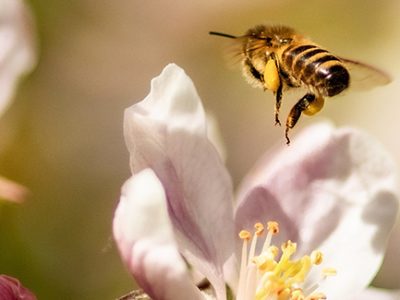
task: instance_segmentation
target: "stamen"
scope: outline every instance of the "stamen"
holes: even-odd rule
[[[246,230],[241,230],[243,231],[240,231],[239,235],[240,239],[244,240],[248,240],[246,241],[250,240],[251,237],[251,233],[250,232]]]
[[[316,282],[312,284],[309,284],[304,288],[305,294],[310,295],[314,293],[319,287],[319,283],[317,282]]]
[[[300,289],[294,289],[296,290],[292,291],[291,295],[290,300],[304,300],[305,298],[302,290]]]
[[[239,280],[238,293],[237,298],[240,299],[243,297],[243,294],[245,290],[247,273],[246,275],[247,263],[247,253],[248,241],[249,241],[251,237],[251,233],[250,232],[246,230],[242,230],[239,234],[239,238],[243,240],[242,251],[241,263],[240,270]]]
[[[273,270],[276,266],[277,262],[276,263],[275,259],[279,252],[278,248],[274,246],[270,246],[267,250],[263,252],[258,256],[254,257],[252,261],[258,267],[259,271],[264,272]]]
[[[273,221],[269,221],[267,224],[267,228],[269,232],[270,232],[274,235],[278,234],[279,232],[279,225],[278,223]]]
[[[267,228],[268,232],[263,243],[262,251],[256,254],[257,244],[258,240],[265,231],[264,225],[260,223],[254,224],[254,235],[244,229],[239,233],[239,237],[243,240],[242,256],[240,271],[239,285],[236,300],[326,300],[325,294],[317,291],[319,286],[318,282],[327,277],[336,274],[336,270],[332,268],[327,268],[323,270],[323,277],[317,282],[311,282],[308,278],[311,270],[313,266],[322,264],[323,260],[323,253],[318,250],[312,251],[311,255],[305,255],[297,260],[292,258],[297,250],[297,244],[289,240],[281,245],[281,249],[271,244],[273,236],[279,233],[279,224],[276,222],[267,222]]]
[[[267,223],[267,227],[268,233],[264,242],[263,248],[262,252],[266,251],[269,246],[270,246],[272,238],[272,236],[278,234],[279,232],[279,224],[276,222],[271,221]]]
[[[257,275],[257,269],[255,265],[249,265],[248,268],[247,272],[248,272],[246,284],[246,291],[244,295],[246,297],[243,299],[253,300],[256,292],[257,279],[256,281]]]
[[[313,294],[305,298],[307,299],[304,300],[325,300],[327,299],[325,294],[321,293],[316,293],[314,294]]]
[[[256,223],[254,226],[254,227],[256,231],[255,233],[256,233],[253,237],[250,248],[249,253],[248,264],[250,264],[252,256],[253,257],[254,257],[257,241],[258,237],[262,234],[264,230],[264,226],[260,223]]]
[[[320,251],[319,251],[316,250],[311,253],[311,259],[313,263],[313,264],[318,265],[320,265],[322,263],[323,259],[323,253]]]
[[[322,270],[323,275],[326,277],[330,276],[334,276],[338,274],[337,273],[336,269],[332,268],[326,268]]]
[[[287,264],[290,259],[290,257],[294,254],[297,249],[297,244],[292,242],[289,239],[286,243],[282,244],[281,248],[282,252],[282,255],[277,267],[277,270],[274,272],[278,273],[282,272],[282,270],[288,267],[288,264]]]
[[[261,236],[263,234],[264,230],[264,225],[261,223],[256,223],[254,226],[254,227],[256,230],[256,235]]]
[[[278,291],[277,296],[278,296],[277,300],[285,300],[290,299],[289,296],[290,298],[291,290],[289,288],[285,288],[280,291]]]

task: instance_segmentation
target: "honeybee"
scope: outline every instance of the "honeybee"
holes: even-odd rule
[[[272,91],[275,95],[275,125],[281,125],[279,117],[283,91],[293,88],[304,88],[308,91],[291,109],[286,121],[285,137],[288,145],[290,145],[289,132],[297,123],[302,113],[310,116],[319,112],[323,107],[325,97],[332,97],[341,93],[348,88],[355,86],[360,83],[362,88],[384,85],[391,81],[388,75],[376,68],[369,65],[337,56],[316,44],[293,29],[285,26],[277,26],[259,25],[249,29],[243,36],[236,36],[224,33],[211,31],[210,34],[228,38],[235,39],[235,54],[239,55],[242,67],[243,75],[252,86]]]

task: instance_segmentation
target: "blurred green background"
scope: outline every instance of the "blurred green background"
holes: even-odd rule
[[[133,289],[134,282],[122,264],[112,240],[111,224],[121,185],[130,175],[127,152],[122,133],[123,110],[147,95],[151,78],[159,74],[167,63],[174,62],[184,68],[194,81],[206,109],[217,118],[227,150],[227,164],[236,185],[262,153],[276,143],[284,143],[283,129],[273,126],[273,95],[250,87],[243,79],[239,70],[230,68],[224,57],[227,40],[207,35],[210,30],[241,34],[250,27],[262,22],[286,24],[296,28],[336,54],[373,64],[390,73],[394,80],[391,85],[368,92],[348,92],[343,96],[328,100],[323,111],[316,117],[302,119],[291,136],[308,124],[329,119],[339,126],[354,126],[363,129],[381,141],[396,160],[400,163],[400,145],[398,141],[399,119],[400,32],[399,1],[345,0],[216,1],[72,0],[29,0],[36,22],[40,55],[37,67],[21,84],[13,103],[0,121],[0,174],[27,186],[31,192],[29,200],[22,205],[0,206],[0,271],[18,278],[41,299],[113,299]],[[376,282],[377,286],[400,287],[399,271],[392,259],[398,258],[400,233],[397,229],[393,238],[386,264]],[[282,114],[283,121],[296,98],[284,96]]]

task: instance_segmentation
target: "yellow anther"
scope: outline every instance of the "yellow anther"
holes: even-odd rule
[[[243,240],[247,240],[247,241],[251,239],[251,233],[249,231],[245,230],[241,230],[239,233],[239,238]]]
[[[290,300],[304,300],[305,298],[302,290],[300,289],[296,289],[292,291],[291,295]]]
[[[253,263],[259,268],[260,268],[260,266],[264,264],[268,259],[265,255],[261,255],[254,257],[252,260]]]
[[[323,253],[321,251],[317,250],[316,250],[311,253],[311,259],[313,264],[318,265],[322,263],[323,259]]]
[[[285,278],[287,278],[287,283],[289,284],[300,283],[304,282],[312,266],[310,257],[308,256],[303,256],[299,261],[293,262],[291,266],[285,273]]]
[[[322,274],[327,277],[330,276],[334,276],[338,273],[337,272],[335,268],[326,268],[322,270]]]
[[[254,225],[255,231],[256,229],[255,234],[258,236],[262,235],[264,231],[264,225],[261,223],[257,223]]]
[[[274,269],[277,264],[278,263],[274,260],[275,256],[271,253],[266,252],[262,254],[253,258],[252,262],[256,265],[259,271],[261,271],[262,274],[266,272],[271,271]]]
[[[289,288],[285,288],[283,289],[279,291],[278,290],[277,297],[278,295],[277,300],[285,300],[289,299],[290,293],[291,295],[291,290]]]
[[[288,240],[287,242],[283,243],[281,247],[282,251],[291,255],[296,252],[297,248],[297,244],[292,242],[293,241]]]
[[[279,253],[279,248],[275,246],[271,246],[267,248],[267,251],[269,254],[270,252],[273,257],[274,259]]]
[[[315,293],[307,297],[306,300],[326,300],[327,298],[325,294],[318,292],[319,293]]]
[[[256,300],[265,300],[268,296],[275,295],[276,295],[276,291],[280,286],[275,275],[270,272],[266,272],[261,276],[259,288],[257,289],[255,297]]]
[[[274,235],[278,234],[279,232],[279,226],[278,222],[272,221],[271,221],[267,223],[267,228],[270,233]]]

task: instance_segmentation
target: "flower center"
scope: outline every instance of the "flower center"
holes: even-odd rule
[[[239,281],[239,285],[236,300],[321,300],[326,299],[326,295],[316,290],[319,286],[319,282],[329,276],[336,275],[336,270],[332,268],[322,270],[322,276],[315,282],[311,282],[308,278],[313,266],[320,265],[323,260],[323,256],[322,252],[315,250],[310,254],[294,260],[292,256],[296,253],[297,245],[289,240],[281,245],[281,251],[278,247],[271,245],[272,237],[279,233],[279,224],[276,222],[267,222],[267,233],[262,246],[260,253],[256,254],[256,248],[258,241],[263,236],[265,229],[263,224],[257,223],[254,225],[255,231],[253,235],[248,231],[242,230],[239,235],[243,242]]]

